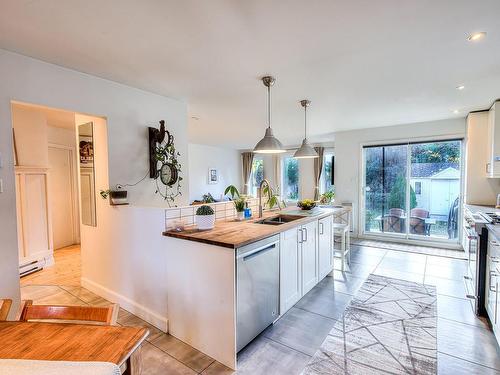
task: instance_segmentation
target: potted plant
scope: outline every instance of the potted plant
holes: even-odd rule
[[[334,200],[335,194],[333,190],[331,190],[321,194],[320,199],[320,203],[323,204],[329,204],[333,202]]]
[[[282,201],[280,201],[279,187],[276,192],[269,186],[267,185],[263,187],[263,194],[268,196],[267,197],[267,202],[264,204],[271,210],[276,206],[280,211],[283,207],[281,206],[286,207],[286,204]]]
[[[196,211],[195,220],[196,220],[196,224],[199,230],[207,230],[212,229],[214,228],[215,220],[215,214],[214,209],[209,206],[205,205],[201,205]]]
[[[233,201],[236,209],[237,215],[237,220],[241,221],[244,220],[244,213],[246,202],[245,198],[241,197]]]

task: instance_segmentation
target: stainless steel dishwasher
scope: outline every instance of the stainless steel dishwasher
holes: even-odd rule
[[[237,291],[237,348],[238,352],[278,318],[279,312],[279,234],[237,249],[236,253]]]

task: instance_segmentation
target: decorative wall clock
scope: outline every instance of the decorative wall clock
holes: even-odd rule
[[[176,151],[174,143],[174,137],[165,128],[165,121],[161,119],[159,129],[149,127],[150,172],[150,177],[155,179],[156,185],[156,193],[161,195],[167,202],[169,206],[174,202],[176,197],[182,195],[180,190],[181,186],[181,181],[184,179],[180,176],[181,170],[181,164],[177,161],[180,153]]]

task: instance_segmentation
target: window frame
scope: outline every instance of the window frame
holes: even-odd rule
[[[325,193],[325,165],[326,165],[325,161],[328,155],[331,159],[331,157],[335,157],[335,152],[333,148],[325,148],[323,158],[323,165],[319,183],[319,193],[320,195],[324,193]],[[335,191],[335,185],[332,185],[332,190]]]
[[[300,179],[300,163],[299,159],[292,158],[294,153],[290,152],[291,153],[285,153],[281,155],[280,162],[280,175],[281,173],[280,180],[280,194],[281,200],[287,203],[295,203],[299,201],[301,192]],[[297,176],[297,199],[291,199],[284,196],[285,186],[285,180],[284,182],[285,174],[285,159],[292,159],[296,160],[298,169]]]
[[[264,157],[261,155],[254,155],[253,162],[252,160],[252,165],[250,177],[250,184],[249,194],[254,197],[258,197],[258,186],[254,184],[254,176],[255,178],[254,171],[254,165],[255,161],[260,160],[262,161],[263,176],[265,172],[265,168]]]

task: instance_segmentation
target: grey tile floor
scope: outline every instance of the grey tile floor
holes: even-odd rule
[[[462,277],[466,269],[466,261],[420,254],[415,254],[371,247],[353,246],[350,266],[343,273],[336,269],[331,276],[325,278],[275,324],[267,329],[238,355],[238,374],[299,374],[314,353],[319,347],[356,292],[370,273],[436,285],[438,297],[438,374],[500,374],[500,350],[486,322],[473,314],[462,283]],[[160,331],[127,311],[120,309],[118,323],[122,325],[145,325],[151,332],[143,349],[143,375],[167,374],[233,374],[233,372],[211,358],[171,336]],[[22,297],[40,303],[79,304],[105,304],[109,302],[83,288],[77,287],[28,285],[22,288]]]

